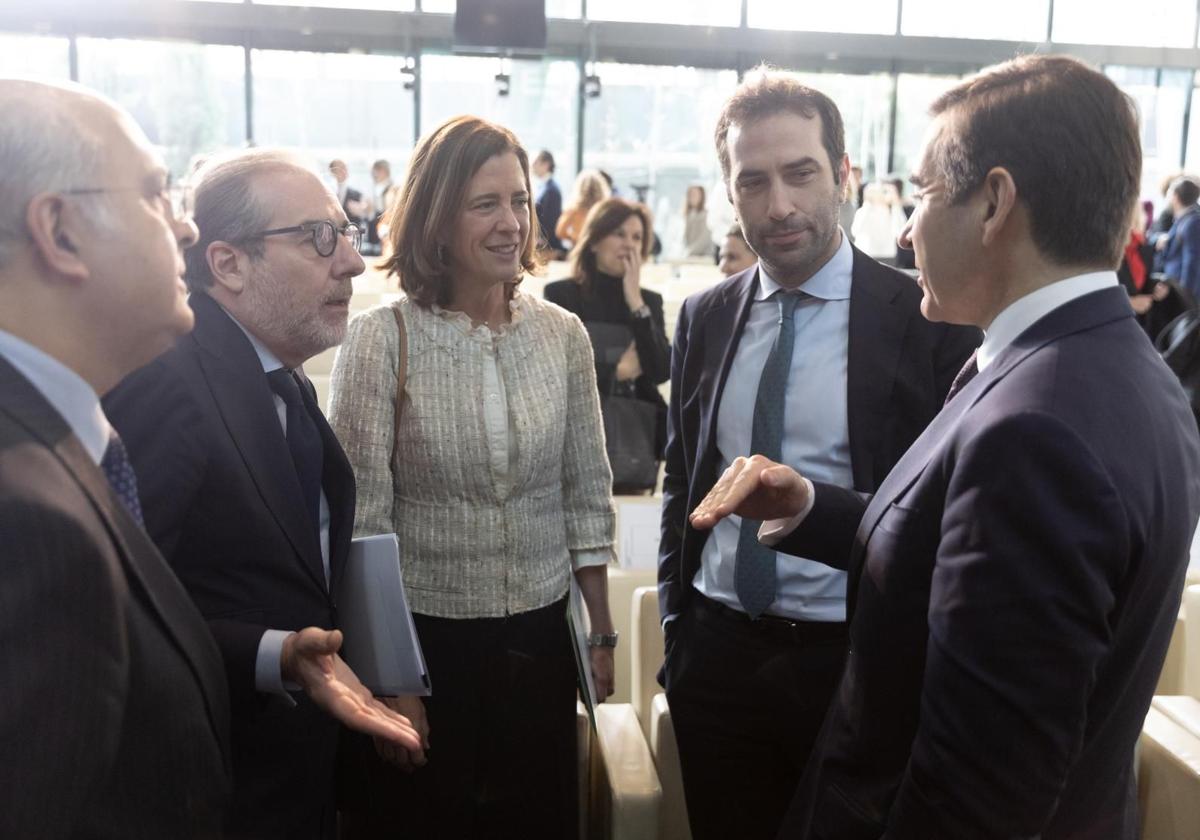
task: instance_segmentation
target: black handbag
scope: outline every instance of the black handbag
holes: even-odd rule
[[[656,405],[636,397],[611,393],[601,395],[601,407],[607,452],[613,475],[613,486],[625,489],[653,489],[657,483],[658,469],[656,439],[658,410]]]

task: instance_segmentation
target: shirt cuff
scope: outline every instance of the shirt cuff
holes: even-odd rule
[[[810,480],[802,477],[808,491],[806,505],[796,514],[791,517],[767,520],[762,523],[757,535],[759,542],[765,545],[773,547],[790,534],[800,525],[811,511],[815,502],[815,488]]]
[[[612,546],[603,548],[576,550],[570,550],[572,571],[577,571],[582,568],[594,566],[608,565],[614,558]]]
[[[264,632],[257,651],[255,669],[255,688],[261,692],[279,694],[294,702],[287,692],[300,689],[295,684],[285,684],[282,676],[281,663],[284,640],[291,635],[291,631],[269,629]]]

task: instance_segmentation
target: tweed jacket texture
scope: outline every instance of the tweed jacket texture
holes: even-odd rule
[[[446,618],[494,617],[529,611],[554,602],[568,591],[572,552],[611,548],[615,521],[590,341],[580,319],[559,307],[518,291],[511,304],[513,322],[497,331],[472,326],[465,314],[422,308],[406,297],[398,304],[404,318],[408,344],[407,378],[394,460],[391,464],[400,337],[390,306],[376,307],[353,318],[336,359],[331,383],[330,419],[353,467],[359,490],[354,534],[398,533],[406,588],[414,612]],[[494,356],[506,396],[509,432],[508,480],[494,481],[485,418],[485,361]]]

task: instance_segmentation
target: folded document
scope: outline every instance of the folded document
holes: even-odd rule
[[[405,593],[399,557],[398,541],[394,533],[354,539],[336,595],[341,629],[345,635],[341,654],[365,686],[378,696],[415,695],[431,695],[431,687],[419,640]]]

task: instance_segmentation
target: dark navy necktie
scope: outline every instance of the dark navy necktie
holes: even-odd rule
[[[296,471],[306,508],[313,528],[319,539],[320,523],[320,496],[322,483],[323,445],[319,430],[310,413],[302,396],[299,382],[293,372],[283,368],[267,373],[267,378],[273,392],[282,399],[286,407],[286,439]]]
[[[780,463],[783,432],[787,379],[790,371],[795,337],[793,314],[802,294],[777,292],[775,296],[779,312],[779,331],[762,370],[756,398],[752,425],[751,454],[759,454]],[[750,618],[758,618],[776,598],[776,552],[760,543],[756,537],[761,522],[743,518],[740,529],[734,574],[735,594]]]
[[[973,351],[969,358],[954,379],[946,396],[944,404],[948,404],[979,372],[977,361],[977,351]]]
[[[109,441],[100,463],[100,467],[112,489],[127,511],[138,524],[144,527],[144,521],[138,491],[136,475],[124,444],[115,429],[110,429]]]

